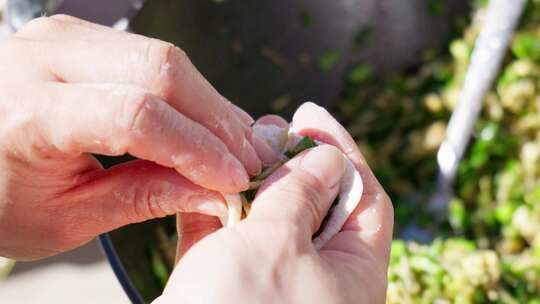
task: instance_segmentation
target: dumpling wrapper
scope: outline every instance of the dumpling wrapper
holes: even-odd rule
[[[338,202],[331,209],[327,216],[328,218],[319,234],[313,239],[313,243],[316,249],[320,249],[333,237],[340,231],[348,218],[353,212],[359,203],[363,193],[363,182],[361,176],[352,162],[344,155],[346,162],[346,166],[338,194]],[[257,125],[253,127],[254,133],[261,138],[269,143],[276,151],[280,151],[282,155],[288,150],[295,146],[303,138],[295,133],[293,128],[285,129],[272,125]],[[229,211],[228,216],[219,218],[225,227],[229,227],[239,222],[242,216],[242,199],[240,194],[222,194],[227,203]],[[315,142],[319,145],[323,145],[327,143]]]

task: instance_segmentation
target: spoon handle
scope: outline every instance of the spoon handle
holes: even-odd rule
[[[446,133],[446,137],[439,149],[437,156],[439,171],[437,190],[435,197],[430,204],[434,209],[446,208],[446,204],[451,194],[452,183],[455,177],[459,162],[462,158],[482,106],[482,102],[486,93],[491,87],[494,80],[498,73],[502,61],[506,53],[510,41],[525,6],[526,0],[491,0],[485,18],[481,31],[477,39],[465,77],[463,86],[458,103],[450,119]]]

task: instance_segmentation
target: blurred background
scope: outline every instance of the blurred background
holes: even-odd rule
[[[437,185],[437,153],[445,138],[449,120],[459,101],[475,44],[485,22],[490,1],[486,0],[378,0],[277,0],[273,1],[231,0],[65,1],[9,0],[16,6],[5,15],[10,28],[15,29],[43,11],[71,13],[89,20],[173,42],[185,50],[199,69],[227,98],[245,108],[254,115],[277,113],[289,117],[299,103],[310,100],[327,107],[345,125],[356,140],[371,167],[393,200],[396,224],[389,274],[388,303],[540,303],[540,0],[528,0],[492,83],[480,96],[481,108],[464,155],[458,166],[448,202],[442,212],[427,207]],[[94,290],[102,289],[103,303],[127,301],[95,242],[77,251],[37,263],[17,263],[12,273],[0,285],[0,301],[13,290],[26,291],[31,284],[42,303],[58,302],[67,290],[78,290],[80,298],[95,300]],[[120,262],[121,281],[135,303],[149,302],[160,293],[172,268],[176,238],[173,217],[125,227],[108,235],[115,252],[109,252],[109,258]],[[127,158],[99,158],[107,167]],[[507,0],[505,4],[516,5],[521,1]],[[62,281],[69,276],[70,289]],[[497,65],[488,59],[484,66]],[[53,284],[39,292],[36,286],[48,286]]]

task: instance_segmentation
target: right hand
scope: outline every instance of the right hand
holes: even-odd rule
[[[156,300],[154,304],[199,303],[261,303],[330,303],[335,304],[355,303],[364,304],[385,303],[387,271],[392,236],[393,216],[391,201],[369,168],[354,141],[344,128],[323,109],[313,104],[309,103],[300,107],[294,116],[293,125],[300,135],[310,136],[335,146],[324,145],[305,151],[282,166],[264,182],[257,194],[247,218],[234,226],[220,229],[219,220],[205,215],[189,213],[181,214],[179,232],[181,236],[178,249],[179,261],[162,296]],[[312,236],[317,230],[337,194],[345,166],[343,153],[353,162],[363,179],[364,192],[358,206],[348,219],[340,232],[318,251],[313,245]]]
[[[250,128],[251,118],[220,95],[193,66],[184,52],[173,45],[159,40],[118,31],[71,17],[60,15],[35,19],[0,46],[0,255],[21,259],[30,259],[48,256],[81,245],[99,234],[126,224],[186,211],[223,215],[227,208],[218,192],[238,192],[248,188],[249,176],[260,172],[261,163],[276,157],[268,146],[253,136]],[[141,159],[105,170],[91,154],[114,155],[129,153]]]

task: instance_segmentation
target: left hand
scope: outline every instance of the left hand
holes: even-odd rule
[[[258,141],[250,129],[251,118],[220,95],[196,69],[182,50],[167,42],[118,31],[68,16],[59,15],[34,19],[0,46],[0,255],[21,260],[45,257],[80,246],[97,235],[125,225],[179,212],[194,211],[217,215],[227,214],[227,208],[219,192],[238,192],[248,188],[249,176],[259,173],[264,154],[272,159],[272,148],[254,144]],[[92,154],[119,156],[128,153],[140,159],[105,170]]]

